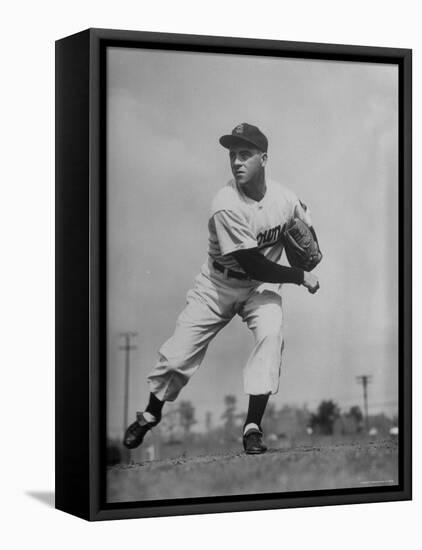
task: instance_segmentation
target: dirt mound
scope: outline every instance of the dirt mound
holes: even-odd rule
[[[247,455],[241,452],[191,457],[184,457],[113,466],[108,471],[108,502],[123,502],[145,500],[250,494],[389,485],[396,485],[398,481],[398,446],[395,440],[380,440],[316,446],[302,446],[291,449],[272,449],[262,455]]]

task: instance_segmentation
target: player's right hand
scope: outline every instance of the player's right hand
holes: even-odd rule
[[[313,294],[317,292],[317,291],[320,287],[318,279],[314,274],[305,271],[304,274],[304,278],[303,285],[307,288],[309,292]]]

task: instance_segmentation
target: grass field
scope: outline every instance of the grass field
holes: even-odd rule
[[[335,442],[322,440],[312,445],[299,445],[292,448],[281,448],[271,449],[263,455],[246,455],[240,452],[232,452],[219,455],[184,457],[113,466],[108,469],[108,502],[125,502],[129,501],[264,493],[393,485],[398,484],[398,448],[397,441],[390,439]]]

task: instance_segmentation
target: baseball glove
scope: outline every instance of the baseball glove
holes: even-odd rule
[[[285,226],[283,234],[283,241],[287,258],[292,267],[300,268],[308,272],[314,269],[322,259],[322,254],[319,247],[315,232],[299,218],[294,218],[290,223]]]

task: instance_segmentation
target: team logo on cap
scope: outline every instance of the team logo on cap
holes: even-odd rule
[[[244,126],[243,124],[239,124],[239,125],[235,127],[234,132],[234,133],[241,134],[244,132]]]

